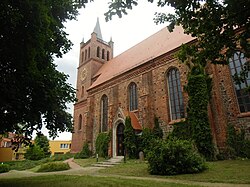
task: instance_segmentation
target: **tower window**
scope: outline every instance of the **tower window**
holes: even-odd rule
[[[108,129],[108,97],[105,95],[103,95],[101,99],[101,130],[100,128],[101,132],[106,132]]]
[[[87,49],[85,49],[85,61],[87,58]]]
[[[102,49],[102,59],[105,59],[105,51],[106,50]]]
[[[90,47],[88,47],[88,58],[90,58]]]
[[[110,53],[111,52],[107,51],[107,61],[109,61],[110,57]]]
[[[129,109],[130,111],[137,110],[138,108],[138,101],[137,90],[137,86],[133,81],[129,86]]]
[[[81,93],[81,97],[84,97],[84,86],[82,86]]]
[[[250,93],[244,89],[250,86],[250,72],[248,72],[248,76],[241,81],[240,84],[234,83],[234,86],[240,110],[241,113],[248,112],[250,111]],[[229,64],[231,72],[231,75],[234,76],[240,75],[240,74],[244,67],[244,65],[246,62],[246,58],[245,58],[243,53],[238,52],[236,53],[235,53],[233,57],[229,59]]]
[[[167,77],[169,98],[169,102],[170,114],[171,120],[174,120],[184,118],[185,115],[184,110],[184,105],[182,91],[181,89],[180,76],[179,70],[177,68],[173,68],[168,72]]]
[[[98,45],[97,50],[97,57],[100,57],[100,47]]]
[[[84,60],[84,52],[82,50],[81,57],[81,62],[85,61]]]
[[[78,120],[78,130],[81,130],[82,128],[82,115],[80,113]]]

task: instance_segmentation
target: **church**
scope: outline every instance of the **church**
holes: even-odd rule
[[[110,157],[123,156],[123,133],[126,117],[130,116],[134,130],[139,132],[144,128],[153,128],[154,124],[154,116],[159,118],[160,125],[165,135],[173,130],[173,124],[185,119],[188,96],[183,87],[187,84],[188,67],[184,64],[179,63],[175,56],[181,45],[195,43],[195,38],[185,34],[181,27],[176,27],[173,32],[169,32],[166,27],[114,58],[113,53],[113,41],[107,42],[103,40],[98,19],[96,25],[90,38],[87,42],[81,41],[80,46],[79,64],[77,74],[76,95],[78,100],[74,105],[74,133],[72,133],[72,141],[71,152],[74,153],[81,151],[84,143],[87,142],[94,153],[95,149],[95,141],[99,132],[111,132],[112,136],[109,151]],[[227,126],[232,123],[236,127],[243,127],[246,131],[246,135],[250,137],[250,94],[244,91],[244,88],[250,85],[250,76],[240,85],[235,85],[232,78],[235,73],[239,73],[246,59],[242,53],[236,53],[233,57],[229,59],[229,65],[208,65],[207,72],[212,79],[212,96],[208,106],[209,122],[212,130],[213,140],[219,149],[223,149],[225,146],[227,133]]]

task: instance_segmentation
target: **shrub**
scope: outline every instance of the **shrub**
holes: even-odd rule
[[[81,159],[89,158],[91,155],[92,154],[89,148],[89,146],[87,142],[85,142],[83,146],[83,147],[82,151],[76,154],[75,156],[76,157],[74,158]]]
[[[246,158],[250,158],[250,140],[245,139],[245,130],[241,128],[237,128],[237,129],[232,125],[228,125],[227,136],[227,146],[229,147],[226,149],[231,151],[229,152],[230,151],[225,152],[228,154],[225,157],[233,158],[238,157]],[[225,156],[225,153],[224,154]]]
[[[0,173],[2,173],[10,171],[10,166],[7,164],[0,164]]]
[[[174,123],[173,125],[174,129],[173,130],[171,134],[170,132],[170,138],[175,138],[185,140],[190,140],[192,136],[191,133],[190,126],[186,121],[182,121],[180,122]]]
[[[49,162],[51,163],[46,163],[42,165],[41,166],[37,171],[38,172],[48,172],[57,171],[61,171],[70,169],[69,165],[67,164],[69,163],[57,162]]]
[[[126,151],[130,159],[131,158],[137,158],[138,156],[138,152],[137,139],[136,135],[132,126],[131,119],[130,117],[126,117],[125,121],[124,138],[124,143]]]
[[[138,151],[143,151],[144,153],[145,158],[147,158],[147,154],[149,150],[151,142],[153,142],[153,139],[155,139],[155,137],[152,131],[152,129],[146,128],[144,128],[142,132],[142,135],[137,137],[138,141],[137,141],[139,145],[138,144],[138,148],[139,146]]]
[[[162,139],[163,137],[163,131],[160,127],[159,122],[159,118],[155,117],[154,120],[154,124],[153,133],[156,138],[158,138]]]
[[[203,157],[201,157],[190,141],[184,140],[177,140],[175,139],[173,140],[164,141],[160,140],[155,140],[151,147],[150,151],[148,153],[149,172],[152,174],[165,175],[172,175],[179,174],[196,173],[201,172],[206,169],[205,160]]]
[[[110,139],[110,135],[111,137],[110,133],[99,133],[96,140],[96,153],[101,157],[106,157],[104,158],[108,157],[108,150]]]
[[[25,155],[24,155],[26,159],[33,160],[40,160],[45,157],[43,150],[38,146],[36,145],[31,145],[26,151]]]

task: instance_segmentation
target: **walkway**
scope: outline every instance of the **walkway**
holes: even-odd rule
[[[104,169],[107,167],[113,167],[109,164],[114,165],[122,161],[120,160],[122,159],[115,160],[117,159],[112,159],[103,163],[95,164],[92,166],[86,167],[82,167],[75,163],[73,159],[74,158],[72,158],[65,161],[63,162],[67,162],[70,166],[71,168],[70,170],[54,172],[38,173],[33,172],[28,170],[20,171],[12,170],[9,172],[0,174],[0,179],[7,178],[18,178],[47,175],[77,175],[81,176],[88,175],[99,177],[111,177],[123,179],[130,179],[145,180],[158,181],[183,184],[192,185],[190,184],[197,185],[207,187],[250,187],[250,185],[248,184],[234,184],[218,183],[198,182],[194,181],[190,181],[171,179],[158,178],[148,177],[137,177],[131,176],[111,175],[107,174],[98,172],[99,170]]]

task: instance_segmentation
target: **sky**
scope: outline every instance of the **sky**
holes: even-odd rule
[[[109,0],[94,0],[96,1],[86,4],[85,8],[80,9],[79,13],[81,13],[77,16],[77,20],[73,20],[65,23],[65,31],[69,34],[68,37],[72,42],[74,44],[71,50],[60,59],[55,59],[55,63],[57,64],[57,69],[62,72],[69,75],[68,83],[70,83],[75,89],[76,85],[77,69],[79,61],[80,44],[83,38],[85,42],[89,40],[96,24],[97,18],[99,19],[103,40],[109,42],[111,37],[114,44],[114,57],[120,54],[163,28],[168,25],[164,24],[156,25],[153,20],[155,12],[174,12],[169,8],[160,8],[156,6],[156,3],[152,4],[147,2],[147,0],[141,1],[138,2],[140,3],[131,10],[128,10],[128,15],[124,15],[122,18],[118,18],[118,16],[113,16],[112,20],[108,22],[105,21],[104,13],[108,11],[108,4]],[[55,139],[60,140],[69,140],[73,137],[71,133],[62,133]],[[68,111],[73,115],[73,103],[68,105],[69,109]],[[47,132],[44,128],[43,133],[48,136]]]

